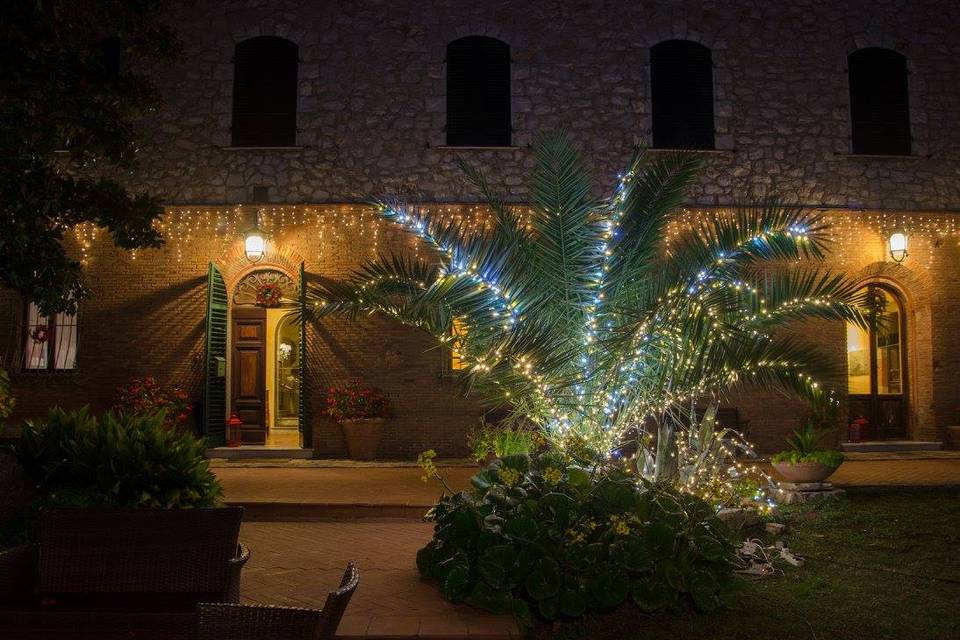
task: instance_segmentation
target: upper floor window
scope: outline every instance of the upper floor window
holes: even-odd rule
[[[906,57],[895,51],[881,48],[865,48],[851,53],[848,58],[851,115],[852,149],[853,154],[906,155],[911,154],[910,124]]]
[[[51,316],[42,316],[34,303],[28,303],[26,310],[26,319],[23,338],[24,348],[23,370],[33,371],[42,370],[70,370],[75,368],[77,352],[77,320],[76,315],[61,313]]]
[[[510,50],[509,45],[493,38],[482,36],[469,36],[448,43],[446,60],[447,78],[447,144],[451,146],[478,146],[491,147],[511,145],[511,107]]]
[[[298,83],[298,46],[289,40],[271,36],[262,36],[245,40],[235,47],[232,137],[232,146],[253,147],[294,146],[296,142],[296,126]]]
[[[652,143],[654,148],[699,149],[714,149],[715,143],[713,95],[712,53],[710,49],[698,43],[685,40],[670,40],[659,43],[650,49],[652,108]]]
[[[113,77],[119,75],[121,67],[122,49],[122,45],[119,37],[112,36],[104,39],[100,42],[101,62],[103,67],[107,75]]]

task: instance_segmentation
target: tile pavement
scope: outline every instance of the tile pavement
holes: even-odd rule
[[[245,522],[241,532],[241,540],[251,548],[251,558],[243,573],[242,594],[245,602],[304,607],[321,607],[328,591],[336,587],[348,560],[356,561],[361,573],[361,583],[348,608],[338,634],[345,638],[470,638],[496,640],[520,637],[512,617],[488,614],[463,605],[453,605],[441,599],[436,585],[421,580],[415,566],[415,552],[430,539],[433,525],[409,520],[367,518],[350,520],[306,522]]]

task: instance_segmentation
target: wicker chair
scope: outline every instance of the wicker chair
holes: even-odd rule
[[[203,603],[197,606],[196,640],[273,640],[281,638],[285,640],[332,640],[336,632],[348,604],[359,583],[359,573],[352,561],[347,567],[338,589],[329,593],[322,610],[273,606]]]
[[[54,509],[40,512],[40,545],[30,545],[0,552],[0,638],[53,637],[57,635],[104,637],[174,637],[177,632],[192,630],[196,604],[205,601],[239,602],[240,573],[250,554],[238,541],[243,508],[232,507],[212,509],[150,510]]]

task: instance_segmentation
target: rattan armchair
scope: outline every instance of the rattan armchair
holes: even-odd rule
[[[28,545],[0,552],[0,638],[47,638],[56,637],[125,638],[184,637],[195,625],[195,610],[197,603],[215,601],[236,603],[240,601],[240,575],[250,553],[238,540],[243,511],[240,507],[207,509],[159,510],[91,509],[44,509],[40,516],[40,544]]]
[[[359,572],[351,561],[347,567],[338,589],[329,593],[321,610],[263,605],[244,605],[217,603],[202,603],[197,606],[196,640],[273,640],[281,638],[285,640],[332,640],[336,632],[348,604],[359,583]]]

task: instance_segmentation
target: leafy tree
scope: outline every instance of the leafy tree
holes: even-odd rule
[[[626,431],[698,398],[744,383],[781,385],[808,395],[821,393],[813,375],[829,379],[830,371],[814,348],[779,329],[799,319],[814,317],[866,323],[855,282],[812,266],[783,268],[785,262],[816,262],[825,256],[828,229],[819,213],[771,199],[693,222],[693,229],[666,244],[665,235],[691,181],[697,176],[700,160],[688,154],[652,156],[638,150],[609,198],[595,200],[589,172],[565,135],[542,135],[534,146],[536,164],[531,178],[529,219],[522,219],[496,195],[480,172],[464,165],[466,174],[489,205],[492,217],[488,231],[477,233],[421,209],[383,202],[380,214],[423,238],[438,255],[435,261],[390,255],[368,262],[346,282],[314,284],[310,293],[317,314],[381,312],[427,331],[444,343],[454,342],[466,366],[464,381],[492,402],[509,404],[514,417],[532,421],[556,438],[572,437],[598,451],[609,452]]]
[[[80,222],[91,222],[110,231],[116,245],[126,248],[157,246],[162,242],[152,223],[163,211],[159,201],[149,195],[129,193],[114,176],[133,167],[138,142],[134,131],[137,118],[158,108],[161,98],[142,71],[144,61],[169,61],[177,55],[180,47],[173,33],[159,19],[164,0],[11,0],[5,3],[0,33],[0,284],[16,289],[39,306],[42,314],[74,310],[79,299],[86,293],[80,265],[66,254],[62,242],[64,233]]]

